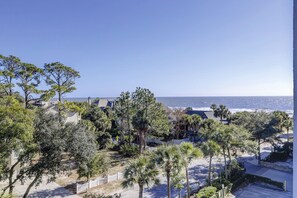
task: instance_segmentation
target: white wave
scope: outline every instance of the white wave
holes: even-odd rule
[[[246,111],[249,112],[262,111],[267,112],[269,112],[267,113],[272,112],[277,110],[267,109],[262,109],[258,108],[260,109],[244,108],[231,108],[229,109],[231,113],[242,112]],[[213,111],[209,108],[211,107],[192,107],[193,110],[202,111]],[[179,107],[176,106],[172,107],[168,107],[171,109],[185,109],[188,107]],[[293,114],[293,110],[282,110],[284,111],[290,115],[291,117]]]

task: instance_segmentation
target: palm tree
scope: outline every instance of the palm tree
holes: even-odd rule
[[[214,115],[215,117],[219,117],[221,122],[222,122],[223,118],[229,118],[231,114],[231,113],[225,105],[219,105],[219,107],[217,107],[214,103],[210,108],[214,111]]]
[[[151,163],[151,160],[146,157],[142,156],[140,156],[140,157],[131,162],[126,168],[124,172],[124,179],[126,179],[122,182],[122,186],[125,188],[130,187],[137,183],[139,186],[139,198],[143,198],[143,193],[144,185],[149,185],[150,182],[159,183],[158,178],[157,180],[158,171],[153,163]]]
[[[166,175],[167,181],[167,188],[168,198],[171,198],[171,176],[175,175],[178,172],[180,172],[182,165],[182,161],[180,152],[178,147],[174,146],[161,146],[163,147],[159,147],[154,153],[154,160],[156,163],[163,171]]]
[[[217,108],[217,105],[216,104],[212,104],[210,107],[210,110],[211,108],[214,112]]]
[[[190,197],[190,193],[189,180],[188,167],[192,160],[192,159],[202,157],[203,155],[201,151],[197,148],[194,147],[193,144],[186,142],[185,142],[180,145],[180,149],[183,162],[185,167],[186,173],[187,191],[187,196],[188,198]]]
[[[190,127],[191,127],[193,122],[192,117],[191,115],[184,114],[182,117],[182,123],[183,121],[185,131],[188,131]]]
[[[218,109],[217,110],[218,117],[220,117],[220,121],[222,122],[223,118],[226,118],[229,113],[229,112],[228,108],[224,105],[220,105]]]
[[[212,162],[212,158],[217,155],[219,154],[221,148],[220,147],[216,142],[212,140],[208,140],[208,141],[203,143],[201,148],[205,156],[209,156],[209,162],[208,179],[208,183],[210,186],[211,182],[211,178]]]

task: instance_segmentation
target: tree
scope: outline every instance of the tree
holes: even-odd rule
[[[201,151],[197,148],[194,147],[193,144],[185,142],[180,145],[181,156],[185,167],[186,174],[187,190],[187,197],[189,198],[190,196],[189,176],[188,171],[188,167],[192,160],[192,159],[202,157],[203,155]]]
[[[210,107],[210,110],[211,108],[214,112],[217,108],[217,105],[216,104],[212,104]]]
[[[138,184],[139,188],[139,198],[143,198],[143,190],[145,185],[149,185],[150,182],[154,182],[156,184],[160,182],[157,178],[158,174],[158,170],[149,158],[142,156],[141,156],[129,163],[124,172],[124,180],[121,185],[125,188],[133,186],[134,184]]]
[[[191,130],[191,127],[193,123],[193,120],[191,115],[184,114],[182,117],[182,122],[184,126],[184,129],[187,131]]]
[[[32,179],[23,196],[25,198],[29,193],[32,187],[39,185],[42,181],[42,176],[47,175],[49,181],[54,181],[57,175],[68,170],[69,167],[63,162],[64,158],[63,157],[67,149],[68,145],[67,136],[67,132],[65,132],[65,128],[60,122],[58,117],[51,114],[45,113],[43,109],[37,112],[34,126],[35,130],[34,136],[34,140],[37,149],[35,153],[39,154],[38,160],[30,165],[26,174],[28,178]]]
[[[107,173],[108,169],[110,163],[108,158],[106,154],[104,153],[100,154],[98,154],[93,157],[92,159],[88,159],[87,161],[81,161],[79,165],[78,171],[79,178],[86,177],[88,182],[90,182],[90,178],[99,174],[106,173]]]
[[[260,111],[261,112],[241,112],[236,114],[233,118],[233,123],[237,125],[240,125],[245,128],[252,134],[252,138],[258,143],[257,150],[258,148],[258,162],[260,165],[261,155],[261,144],[265,142],[269,139],[273,137],[275,134],[279,132],[280,131],[275,129],[275,122],[274,122],[272,114]]]
[[[95,127],[95,132],[97,136],[97,141],[99,145],[100,148],[106,148],[107,146],[111,141],[112,135],[111,137],[110,131],[112,124],[111,120],[108,117],[100,108],[96,106],[93,106],[84,113],[82,117],[84,120],[88,120],[92,122]]]
[[[290,129],[294,128],[293,127],[293,122],[292,118],[288,117],[284,120],[283,127],[285,127],[287,131],[287,142],[289,142],[289,133]]]
[[[289,115],[285,112],[281,111],[274,111],[273,114],[273,118],[276,123],[275,123],[277,126],[279,131],[283,131],[282,130],[284,126],[284,122],[288,119],[289,119]]]
[[[41,81],[40,80],[41,75],[42,77],[43,71],[43,70],[39,68],[32,64],[24,63],[20,63],[18,67],[18,69],[16,73],[16,77],[20,82],[17,83],[18,86],[23,90],[24,94],[24,99],[25,107],[28,108],[29,106],[29,102],[33,100],[33,99],[29,97],[32,97],[31,94],[38,94],[42,93],[42,91],[37,89],[37,88]]]
[[[70,123],[65,125],[61,123],[59,117],[45,112],[44,110],[39,110],[38,109],[34,127],[36,129],[34,134],[35,152],[39,156],[27,166],[26,177],[31,178],[32,179],[23,197],[26,197],[29,193],[32,187],[39,185],[42,180],[42,176],[46,175],[48,177],[48,181],[54,181],[57,175],[70,171],[68,160],[74,161],[80,168],[80,176],[89,171],[96,172],[93,168],[99,166],[100,171],[107,167],[103,164],[109,164],[100,157],[94,159],[96,152],[96,144],[95,137],[92,131],[87,130],[87,128],[79,124],[75,125]],[[87,167],[87,171],[83,172],[83,166],[85,163]],[[64,155],[67,154],[67,157]]]
[[[156,164],[162,169],[166,176],[167,182],[167,188],[168,198],[172,197],[171,196],[171,177],[179,172],[180,172],[182,165],[183,160],[182,162],[181,154],[178,147],[174,146],[160,146],[154,153],[154,158],[153,158]]]
[[[66,66],[61,63],[57,62],[52,62],[54,63],[45,64],[44,68],[44,72],[46,77],[46,82],[50,87],[51,85],[51,90],[57,93],[59,102],[62,102],[62,97],[67,93],[69,93],[75,90],[76,90],[75,84],[75,80],[80,77],[80,76],[79,72],[75,70],[70,67]]]
[[[217,106],[213,104],[210,108],[214,111],[214,115],[215,117],[219,117],[221,122],[223,121],[223,118],[227,118],[230,117],[230,113],[231,114],[227,107],[224,105],[219,105],[219,107],[217,107]]]
[[[186,113],[188,111],[192,111],[194,109],[192,107],[189,107],[185,108]]]
[[[1,150],[0,154],[1,164],[2,169],[0,177],[1,180],[5,180],[8,179],[8,185],[4,188],[3,193],[9,188],[9,194],[13,194],[14,185],[23,175],[22,170],[13,180],[13,176],[18,165],[22,166],[32,158],[31,151],[35,147],[32,144],[34,128],[33,126],[34,114],[33,112],[22,107],[17,100],[10,96],[4,98],[0,100],[0,146]],[[18,156],[12,161],[8,164],[8,158],[12,155]]]
[[[126,131],[128,134],[128,143],[131,144],[132,140],[131,122],[133,115],[134,110],[132,105],[132,101],[130,92],[122,92],[120,96],[115,101],[115,111],[120,120],[120,124],[122,131],[123,136]]]
[[[212,140],[216,142],[221,148],[224,159],[225,174],[225,178],[228,179],[229,173],[227,162],[226,157],[227,155],[230,163],[232,159],[231,156],[231,149],[235,155],[238,149],[239,150],[243,152],[245,152],[245,151],[254,153],[255,151],[254,149],[256,145],[251,141],[249,140],[251,136],[251,135],[247,130],[242,127],[239,127],[235,125],[225,125],[221,124],[213,134],[211,134],[210,140]]]
[[[202,135],[202,137],[206,140],[214,139],[213,138],[214,134],[218,131],[217,130],[221,125],[221,123],[212,119],[207,119],[203,121],[202,122],[200,126],[200,131]]]
[[[209,162],[208,179],[208,183],[209,185],[211,184],[211,180],[212,164],[212,160],[214,156],[218,155],[220,151],[220,147],[216,142],[212,140],[208,140],[208,141],[203,143],[201,147],[201,149],[203,152],[205,156],[209,156]]]
[[[15,80],[18,67],[21,61],[20,60],[18,57],[12,56],[11,55],[7,57],[0,55],[0,68],[2,68],[0,71],[0,77],[1,77],[0,81],[1,85],[0,87],[6,95],[11,96],[13,95],[13,90],[14,84],[13,80]]]
[[[139,145],[139,151],[141,154],[145,150],[146,142],[145,138],[148,132],[156,133],[161,134],[167,134],[169,131],[169,122],[168,117],[161,103],[156,102],[154,95],[150,90],[138,87],[135,92],[132,93],[132,97],[133,107],[137,110],[132,119],[132,124],[134,128],[138,133]]]

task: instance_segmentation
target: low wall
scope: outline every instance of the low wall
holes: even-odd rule
[[[260,163],[261,167],[262,166],[273,169],[286,172],[293,173],[293,169],[290,167],[286,166],[273,163],[262,161]]]

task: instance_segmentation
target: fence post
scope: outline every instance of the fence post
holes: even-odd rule
[[[119,178],[120,176],[118,171],[117,174],[117,180],[121,179]]]
[[[76,181],[76,194],[78,194],[78,183]]]
[[[107,183],[109,183],[109,175],[107,175]]]
[[[223,183],[222,185],[222,197],[224,198],[225,196],[225,188]]]
[[[283,190],[286,191],[286,180],[284,180],[283,185]]]

